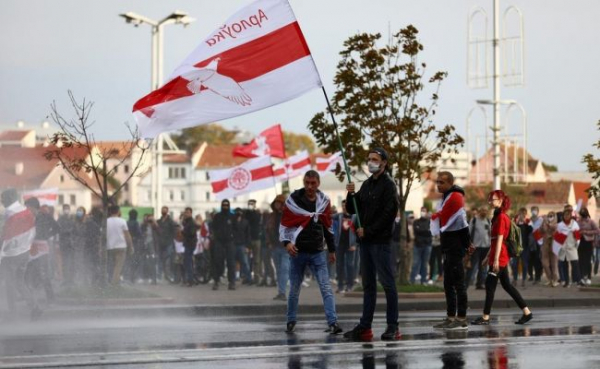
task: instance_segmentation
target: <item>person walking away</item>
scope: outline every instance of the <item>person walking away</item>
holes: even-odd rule
[[[3,226],[0,241],[0,275],[5,284],[6,298],[9,314],[13,317],[17,312],[17,302],[19,297],[25,300],[29,308],[30,318],[34,320],[40,317],[42,313],[34,294],[25,280],[27,266],[30,255],[30,249],[35,237],[36,229],[36,220],[35,215],[18,201],[19,196],[15,189],[10,188],[3,191],[0,196],[0,201],[5,209]]]
[[[161,217],[158,221],[158,226],[159,248],[157,258],[158,270],[158,274],[160,278],[166,277],[166,270],[171,267],[165,264],[175,252],[174,245],[177,229],[177,223],[172,218],[169,213],[169,208],[165,206],[161,210]]]
[[[197,242],[197,227],[193,217],[193,213],[191,207],[186,207],[183,215],[182,226],[182,231],[184,251],[183,259],[184,275],[184,285],[191,287],[194,285],[194,277],[193,254],[195,250]]]
[[[580,286],[586,286],[581,280],[580,268],[577,249],[581,238],[581,234],[579,226],[572,216],[572,210],[564,210],[562,220],[557,226],[556,232],[554,233],[553,248],[554,253],[558,255],[559,266],[562,270],[564,281],[563,287],[570,287],[569,272],[569,265],[570,263],[572,281]]]
[[[284,245],[279,241],[280,237],[279,229],[282,217],[283,208],[286,198],[284,195],[277,195],[271,204],[272,211],[267,218],[265,225],[265,233],[267,246],[271,251],[275,267],[277,282],[278,294],[272,299],[282,301],[287,301],[287,297],[286,293],[288,283],[290,279],[290,257]]]
[[[423,285],[427,283],[427,268],[432,246],[432,235],[430,229],[430,221],[428,209],[422,206],[421,211],[420,218],[413,221],[414,242],[413,251],[413,261],[410,279],[411,284],[414,284],[418,273],[421,277],[420,282]]]
[[[598,226],[591,218],[588,210],[586,207],[582,207],[579,212],[580,218],[578,222],[582,236],[580,242],[578,249],[578,255],[580,262],[582,281],[587,285],[591,285],[592,269],[592,258],[594,250],[594,243],[596,238],[599,237],[600,233]]]
[[[240,277],[243,285],[248,285],[252,283],[252,277],[249,264],[249,255],[251,251],[250,232],[249,224],[245,217],[241,208],[236,208],[233,226],[234,239],[234,243],[236,250],[236,260],[240,266]]]
[[[541,237],[538,243],[541,241],[541,250],[542,264],[546,277],[549,281],[545,284],[552,287],[556,287],[560,285],[559,280],[558,259],[558,255],[553,252],[553,238],[556,231],[557,223],[557,218],[555,212],[550,211],[543,220],[542,224],[540,227],[540,235]]]
[[[539,208],[536,206],[531,207],[530,230],[529,235],[527,240],[528,244],[529,254],[528,273],[530,276],[534,276],[533,285],[539,284],[541,280],[543,269],[541,258],[541,249],[538,242],[539,238],[539,230],[543,222],[542,218],[539,215]]]
[[[33,290],[42,284],[48,304],[54,302],[54,292],[52,284],[52,275],[50,271],[49,242],[50,238],[58,235],[60,227],[51,215],[47,206],[40,206],[40,202],[37,198],[33,197],[25,200],[25,206],[36,216],[36,228],[35,237],[30,250],[30,259],[27,266],[26,279]]]
[[[229,200],[225,199],[221,203],[221,211],[214,216],[211,226],[211,251],[213,270],[213,290],[219,289],[220,279],[224,272],[225,261],[227,265],[227,278],[229,283],[228,290],[235,290],[235,250],[233,230],[234,218],[230,211],[230,204]]]
[[[358,341],[367,341],[373,339],[372,324],[376,306],[377,292],[377,275],[385,292],[386,300],[386,328],[381,337],[382,340],[400,340],[400,332],[398,326],[398,296],[394,274],[395,261],[393,255],[391,242],[394,221],[398,211],[398,196],[395,183],[388,173],[390,169],[387,154],[383,148],[373,148],[368,155],[368,168],[371,175],[367,180],[363,182],[359,191],[355,193],[355,184],[351,182],[346,185],[347,194],[346,204],[349,214],[357,214],[360,220],[360,226],[356,232],[359,240],[363,291],[363,304],[362,315],[358,325],[344,334],[345,338]]]
[[[286,332],[290,333],[294,331],[297,321],[298,302],[305,269],[310,268],[319,286],[323,302],[329,333],[338,335],[342,331],[337,322],[337,316],[335,308],[335,301],[328,275],[327,262],[331,263],[335,262],[335,249],[330,212],[330,200],[324,193],[319,190],[320,182],[320,175],[314,170],[310,170],[305,173],[303,180],[304,187],[293,192],[285,202],[280,227],[280,240],[284,245],[290,257],[290,291],[288,299]],[[327,246],[327,252],[323,248],[324,239]]]
[[[67,286],[71,286],[74,284],[75,276],[75,264],[76,266],[75,253],[74,236],[76,231],[75,226],[75,221],[71,212],[70,205],[64,203],[62,212],[57,221],[60,230],[59,233],[59,247],[62,267],[63,285]]]
[[[339,293],[352,291],[354,287],[354,281],[356,273],[354,268],[357,245],[355,217],[347,212],[346,199],[341,202],[342,208],[342,212],[336,215],[338,226],[336,229],[334,226],[334,235],[336,251],[337,279],[337,292]]]
[[[120,217],[120,207],[117,205],[112,205],[108,207],[107,231],[107,243],[106,247],[108,252],[108,273],[111,285],[115,286],[119,285],[123,268],[127,255],[133,256],[133,242],[126,221]]]
[[[490,240],[491,224],[488,218],[488,211],[486,207],[482,207],[477,210],[477,215],[472,218],[469,224],[469,228],[473,245],[475,246],[475,250],[471,257],[471,267],[467,271],[467,278],[466,276],[467,288],[471,283],[473,278],[475,278],[475,285],[477,290],[481,290],[484,289],[485,278],[487,271],[487,263],[485,263],[485,259],[489,251],[490,245]]]
[[[508,238],[511,226],[510,219],[506,213],[510,206],[510,198],[501,190],[491,191],[488,196],[488,200],[494,209],[494,215],[492,221],[491,246],[487,259],[490,270],[486,279],[486,296],[483,315],[470,323],[474,325],[489,325],[491,310],[498,281],[500,281],[503,288],[511,297],[523,312],[523,315],[514,324],[525,324],[533,319],[533,315],[522,297],[516,288],[510,282],[507,268],[509,261],[509,256],[506,241]]]
[[[471,243],[464,202],[464,190],[458,186],[454,185],[454,177],[451,172],[443,171],[438,173],[436,183],[438,192],[442,194],[442,200],[437,210],[432,216],[432,234],[440,233],[440,238],[443,258],[444,274],[444,289],[447,307],[447,317],[442,323],[434,325],[434,329],[457,330],[464,330],[468,329],[466,318],[468,300],[465,281],[465,273],[463,263],[463,259],[466,253],[472,254],[475,248]]]

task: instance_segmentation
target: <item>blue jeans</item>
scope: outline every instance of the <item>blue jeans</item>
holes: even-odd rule
[[[427,279],[427,270],[430,254],[431,254],[432,246],[427,246],[419,247],[413,246],[413,261],[411,274],[410,279],[411,284],[414,284],[417,274],[420,274],[421,278],[421,284],[426,283]]]
[[[356,253],[357,254],[356,250],[350,251],[336,250],[336,266],[337,272],[338,290],[343,292],[344,288],[350,291],[353,289],[355,276],[355,265],[354,267]]]
[[[277,247],[272,250],[272,257],[274,261],[277,277],[277,281],[278,293],[281,294],[286,295],[287,285],[289,280],[290,266],[290,257],[288,254],[286,249],[282,247]]]
[[[308,266],[318,283],[323,301],[327,323],[331,325],[337,322],[337,318],[335,306],[335,301],[331,286],[329,281],[327,257],[327,252],[323,251],[315,254],[303,253],[298,253],[296,257],[290,257],[290,291],[288,299],[287,314],[287,322],[297,322],[297,317],[298,303],[301,286],[304,276],[305,269]]]
[[[371,244],[363,242],[360,246],[360,251],[362,274],[362,282],[364,291],[363,302],[363,312],[360,321],[360,326],[367,328],[371,328],[376,305],[377,291],[377,275],[384,289],[387,303],[386,318],[388,325],[398,325],[398,295],[393,273],[394,263],[392,256],[391,246],[389,243],[383,244]]]
[[[244,245],[236,245],[236,259],[240,264],[241,273],[240,274],[240,278],[245,282],[251,282],[252,278],[249,265],[248,248]]]
[[[196,248],[190,247],[186,247],[185,249],[183,258],[185,275],[185,282],[189,283],[193,283],[194,281],[193,258],[193,253],[195,249]]]

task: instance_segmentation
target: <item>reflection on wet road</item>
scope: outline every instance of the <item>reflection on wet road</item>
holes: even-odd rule
[[[600,310],[584,309],[537,311],[532,325],[520,326],[512,324],[519,316],[513,311],[500,311],[490,326],[471,327],[465,332],[434,331],[430,326],[441,318],[440,313],[418,312],[401,314],[402,341],[389,343],[377,340],[367,343],[347,342],[340,336],[331,336],[324,333],[325,324],[322,316],[301,316],[295,334],[285,335],[283,317],[223,317],[219,318],[183,317],[62,321],[19,322],[3,323],[0,327],[0,368],[50,367],[173,368],[417,368],[528,368],[600,368],[600,333],[596,332],[600,324]],[[343,328],[350,329],[357,320],[357,316],[342,316],[340,322]],[[385,329],[384,316],[377,316],[374,328],[376,338]]]

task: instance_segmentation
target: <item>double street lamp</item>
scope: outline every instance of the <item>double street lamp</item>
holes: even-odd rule
[[[141,15],[131,12],[120,14],[125,20],[128,23],[138,27],[142,24],[148,24],[151,28],[152,41],[151,46],[151,90],[157,90],[163,81],[163,30],[166,25],[173,24],[180,24],[185,27],[195,21],[195,19],[180,11],[176,11],[159,21],[156,21]],[[162,203],[162,171],[163,155],[164,137],[161,133],[157,138],[153,150],[153,162],[151,175],[152,181],[152,194],[151,199],[155,214],[159,214]]]

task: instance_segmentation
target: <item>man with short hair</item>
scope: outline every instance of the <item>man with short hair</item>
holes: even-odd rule
[[[108,207],[107,231],[107,243],[106,247],[108,252],[108,274],[110,279],[110,283],[114,286],[119,285],[122,272],[127,253],[131,256],[133,253],[133,242],[126,221],[120,217],[120,207],[116,205],[112,205]]]
[[[376,305],[377,291],[377,276],[385,292],[387,306],[386,311],[387,328],[381,336],[381,340],[400,340],[400,334],[398,326],[398,296],[394,274],[395,259],[391,243],[395,218],[398,211],[398,196],[395,183],[388,173],[389,169],[388,155],[383,148],[373,148],[368,155],[368,170],[372,174],[362,185],[359,191],[355,193],[355,184],[351,182],[346,185],[347,192],[346,203],[348,213],[358,215],[360,226],[356,232],[359,239],[363,290],[363,311],[359,324],[345,334],[345,338],[360,341],[367,341],[373,339],[372,324]]]
[[[305,270],[309,268],[316,279],[322,296],[327,322],[330,334],[338,334],[342,331],[337,322],[337,315],[335,309],[335,298],[330,284],[327,263],[335,262],[335,247],[330,214],[330,199],[318,189],[320,184],[320,175],[314,170],[310,170],[305,173],[303,180],[304,187],[293,192],[285,202],[280,227],[280,240],[284,245],[291,258],[290,263],[290,290],[288,299],[286,332],[290,333],[294,331],[297,320],[298,301]],[[323,245],[325,240],[327,245],[328,257]]]
[[[448,171],[438,172],[436,183],[438,192],[442,194],[442,200],[437,210],[432,216],[432,229],[434,234],[440,233],[442,253],[444,260],[444,289],[447,307],[447,318],[440,324],[433,325],[435,329],[456,330],[465,330],[469,328],[466,319],[468,301],[465,280],[465,272],[463,264],[463,259],[468,251],[470,255],[475,250],[471,243],[466,213],[464,206],[464,190],[458,186],[454,184],[454,176]]]

